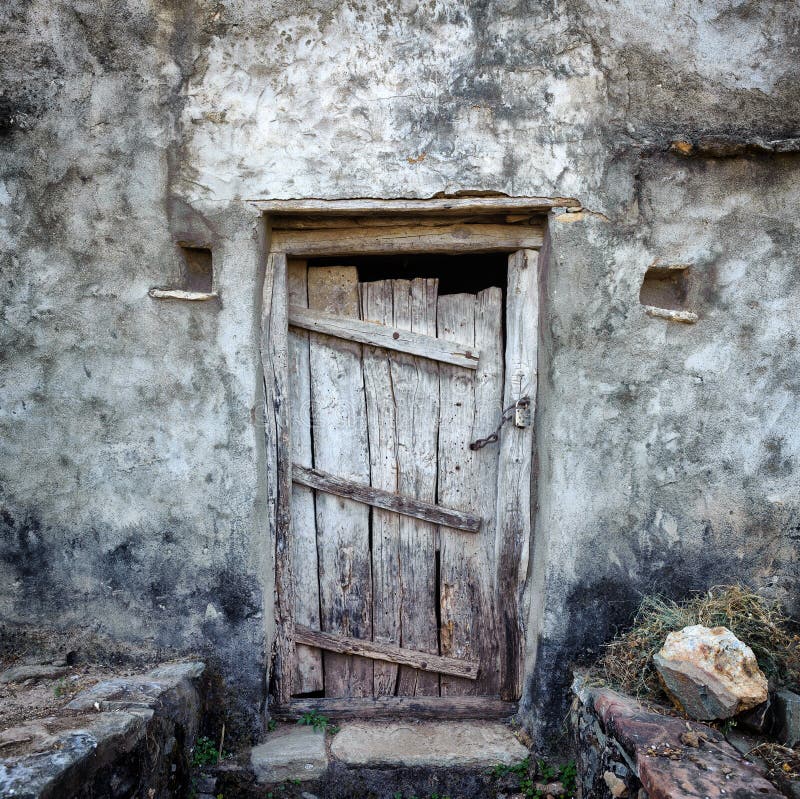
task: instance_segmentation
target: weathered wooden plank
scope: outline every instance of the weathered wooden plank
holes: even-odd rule
[[[362,483],[369,483],[369,462],[366,415],[360,344],[314,333],[310,337],[310,362],[314,457],[315,465],[322,471],[335,472],[344,478]],[[317,536],[320,582],[321,626],[323,630],[363,639],[372,638],[371,571],[369,544],[369,509],[365,505],[327,493],[318,493],[316,497]],[[335,310],[344,316],[359,317],[357,270],[352,267],[321,267],[308,269],[308,296],[310,309],[331,312]],[[373,687],[372,660],[327,652],[323,657],[326,695],[332,697],[372,696]]]
[[[307,713],[317,713],[333,720],[398,718],[464,720],[474,719],[495,720],[511,719],[517,713],[517,703],[503,701],[491,696],[463,696],[459,697],[390,697],[379,699],[301,699],[270,708],[272,715],[280,719],[296,719]]]
[[[364,346],[363,363],[369,437],[371,482],[374,488],[396,494],[398,486],[397,435],[389,350],[383,348]],[[399,514],[373,505],[372,516],[373,622],[373,639],[378,642],[400,644],[401,638],[400,610],[402,599],[402,588],[399,571]],[[359,284],[362,319],[389,326],[393,325],[393,301],[391,280]],[[375,662],[374,667],[374,697],[394,696],[396,690],[398,667],[395,663]]]
[[[262,293],[260,337],[260,355],[264,388],[264,423],[267,484],[267,515],[270,538],[275,541],[276,639],[275,677],[278,702],[286,703],[292,694],[292,675],[295,653],[293,624],[294,604],[294,582],[292,574],[290,529],[291,479],[291,457],[288,402],[289,396],[288,380],[286,258],[281,254],[274,253],[268,256]]]
[[[454,507],[469,508],[475,500],[474,455],[468,445],[472,437],[475,412],[475,388],[473,375],[444,365],[440,370],[440,436],[438,456],[438,501]],[[472,586],[467,581],[467,574],[463,566],[463,544],[443,526],[440,530],[440,650],[443,655],[464,658],[471,656],[469,626],[472,616],[471,609],[472,597],[467,594]],[[438,303],[438,336],[446,341],[457,337],[470,342],[474,341],[475,296],[470,294],[440,296]],[[457,685],[443,679],[441,683],[443,696],[462,692]]]
[[[542,246],[544,238],[541,226],[493,224],[461,224],[430,228],[410,224],[375,228],[353,228],[292,231],[288,230],[273,230],[271,244],[273,250],[299,257],[411,253],[417,252],[429,254],[471,252],[475,253],[510,252],[522,248],[537,248]]]
[[[480,530],[481,518],[477,515],[447,508],[408,496],[392,493],[314,469],[309,469],[294,463],[292,477],[295,483],[349,499],[433,524],[443,524],[460,530],[474,533]]]
[[[295,623],[294,633],[296,642],[343,654],[356,655],[396,664],[410,666],[417,670],[455,675],[467,679],[476,679],[479,671],[479,663],[454,659],[384,643],[361,640],[335,634],[318,631]]]
[[[497,446],[491,446],[474,452],[469,449],[469,442],[495,429],[501,412],[503,361],[502,325],[503,310],[501,289],[492,288],[475,295],[451,295],[439,299],[439,336],[446,337],[474,335],[476,343],[480,342],[482,353],[478,369],[467,384],[459,372],[448,367],[441,367],[441,412],[439,452],[439,499],[465,509],[477,510],[487,519],[495,516],[495,488],[497,484]],[[479,686],[452,678],[442,678],[442,696],[469,693],[490,694],[499,691],[497,668],[498,636],[494,597],[495,525],[493,521],[484,526],[480,537],[465,541],[451,529],[440,529],[440,585],[441,651],[453,656],[475,658],[485,664]]]
[[[434,505],[436,498],[439,386],[438,363],[405,354],[393,354],[391,359],[392,399],[395,405],[398,445],[398,489],[400,493]],[[427,521],[406,516],[400,519],[400,555],[398,564],[402,589],[401,622],[403,646],[431,653],[439,652],[436,604],[436,526]],[[436,303],[438,295],[438,280],[419,278],[411,281],[393,280],[394,326],[399,329],[436,337]],[[404,667],[400,669],[397,693],[406,696],[439,695],[439,676]]]
[[[576,207],[581,204],[577,199],[562,197],[471,197],[424,199],[407,198],[399,199],[381,199],[365,198],[328,200],[318,199],[253,199],[248,201],[262,212],[286,214],[317,214],[322,215],[334,213],[351,214],[441,213],[458,213],[542,212],[554,207]]]
[[[522,429],[510,424],[504,426],[500,436],[498,481],[497,486],[498,588],[499,621],[505,637],[500,658],[500,692],[503,699],[515,699],[520,696],[522,684],[522,643],[520,605],[522,580],[527,571],[531,530],[531,479],[533,436],[533,425]],[[509,257],[506,309],[506,369],[503,404],[505,408],[525,394],[530,398],[532,419],[535,411],[537,380],[538,291],[538,254],[534,251],[520,251]]]
[[[470,579],[481,579],[483,588],[479,593],[473,611],[472,629],[482,628],[474,647],[479,659],[487,664],[475,689],[476,694],[496,694],[500,691],[497,667],[503,632],[498,623],[496,587],[497,539],[496,531],[497,485],[499,447],[495,444],[475,452],[474,459],[477,470],[477,480],[482,489],[477,493],[475,509],[486,521],[480,540],[475,547],[475,561],[482,563],[479,572],[470,575]],[[475,320],[475,337],[483,348],[481,360],[475,376],[475,414],[472,440],[494,430],[502,413],[504,369],[503,314],[503,291],[495,287],[478,293]],[[491,619],[491,625],[480,625],[481,618]],[[467,542],[467,547],[473,547],[473,542]]]
[[[467,347],[455,342],[441,342],[434,337],[370,322],[364,322],[333,313],[315,312],[294,305],[290,309],[290,325],[365,344],[403,352],[476,370],[480,354],[478,350],[472,346]]]
[[[295,584],[295,622],[314,628],[320,628],[318,568],[314,495],[311,489],[295,482],[292,487],[291,528],[293,573]],[[290,327],[288,344],[289,352],[290,423],[292,462],[309,468],[313,466],[312,453],[310,401],[309,332]],[[296,664],[293,692],[301,694],[323,690],[322,656],[318,650],[298,645],[296,653]],[[290,304],[308,306],[306,261],[291,259],[288,263],[288,296]]]

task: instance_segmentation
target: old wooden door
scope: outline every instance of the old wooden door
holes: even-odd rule
[[[293,669],[284,669],[283,695],[333,698],[442,697],[474,696],[519,698],[521,655],[519,596],[526,568],[530,521],[532,424],[514,418],[514,404],[532,413],[536,391],[537,252],[520,251],[509,256],[506,288],[490,287],[476,294],[439,294],[436,278],[390,279],[360,284],[355,266],[308,267],[305,261],[290,259],[287,266],[289,305],[289,371],[292,457],[291,548],[294,594],[293,640],[296,644]],[[511,419],[501,427],[498,438],[478,448],[469,445],[496,430],[505,410]]]

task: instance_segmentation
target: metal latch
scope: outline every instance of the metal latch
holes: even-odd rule
[[[530,426],[531,422],[531,406],[530,399],[526,396],[518,400],[515,405],[514,418],[514,423],[517,428],[526,428]]]

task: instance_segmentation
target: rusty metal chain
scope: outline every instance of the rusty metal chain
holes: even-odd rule
[[[520,408],[527,408],[530,404],[530,400],[528,396],[524,396],[508,407],[503,411],[497,428],[487,437],[475,440],[469,444],[469,450],[476,451],[490,444],[498,441],[502,426],[515,417],[516,411]]]

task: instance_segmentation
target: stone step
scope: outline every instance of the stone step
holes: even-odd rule
[[[502,723],[474,721],[439,722],[391,721],[353,722],[344,723],[335,735],[294,724],[281,725],[251,751],[249,761],[253,782],[249,791],[244,793],[241,773],[236,778],[237,795],[260,796],[277,784],[292,795],[318,796],[327,799],[343,799],[355,796],[387,797],[402,796],[451,796],[466,799],[494,796],[500,785],[490,772],[498,765],[514,765],[529,756],[529,751],[516,737],[512,728]],[[219,787],[224,788],[225,778],[221,773]]]
[[[528,754],[527,748],[520,743],[509,726],[499,723],[472,721],[454,722],[356,722],[345,724],[331,742],[331,756],[347,766],[378,766],[490,768],[498,764],[508,765],[523,760]]]

